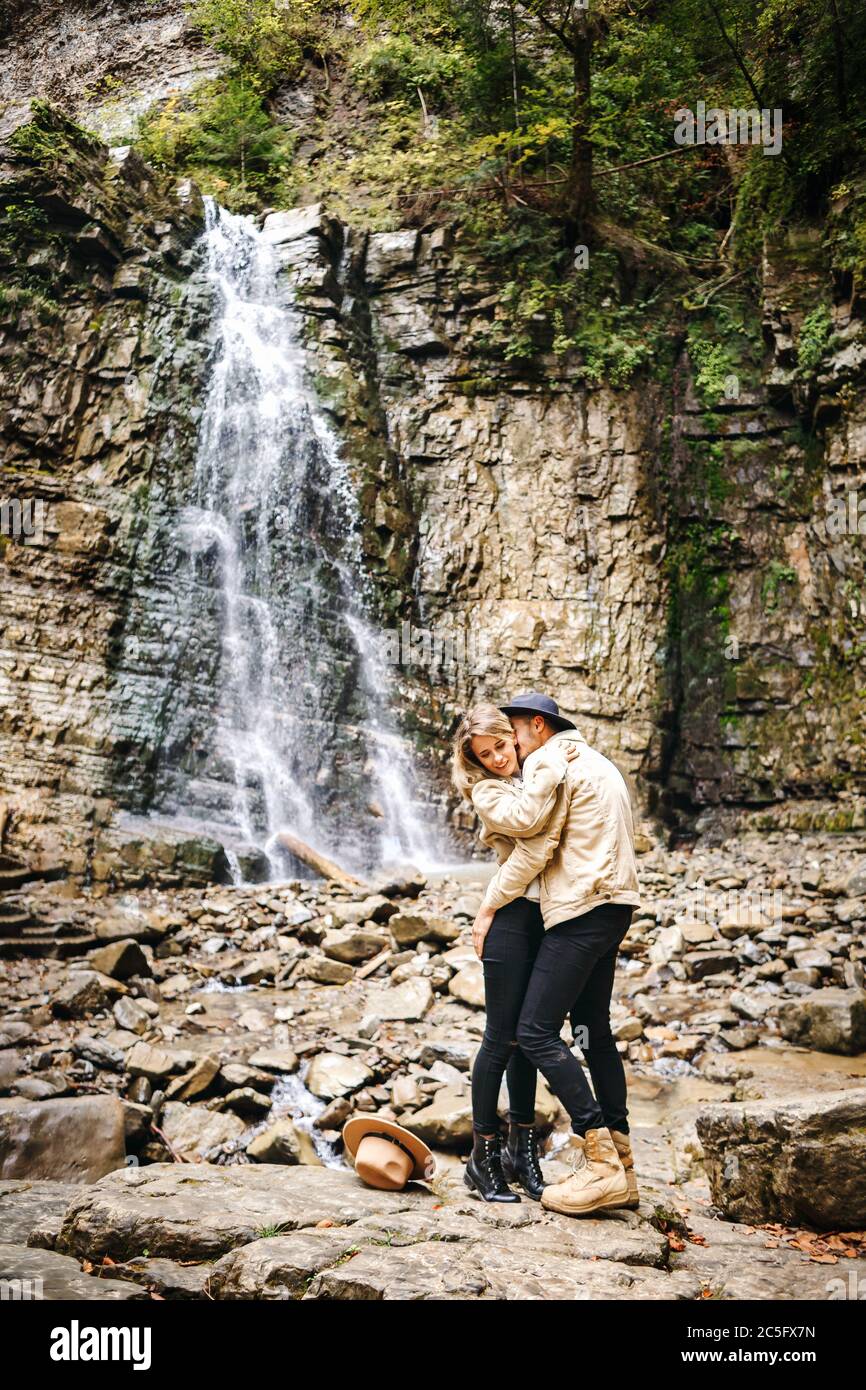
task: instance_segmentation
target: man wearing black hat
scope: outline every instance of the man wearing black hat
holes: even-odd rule
[[[559,834],[529,838],[525,813],[521,815],[521,790],[505,778],[486,781],[485,824],[503,834],[526,839],[521,851],[502,864],[488,886],[480,916],[482,922],[537,881],[545,934],[537,954],[518,1023],[516,1039],[525,1055],[536,1065],[569,1114],[577,1141],[573,1173],[564,1181],[546,1186],[541,1199],[546,1208],[574,1215],[609,1207],[636,1206],[638,1201],[628,1131],[625,1072],[609,1025],[609,1008],[618,948],[639,902],[632,815],[628,790],[619,769],[585,740],[549,696],[530,690],[501,707],[515,729],[519,762],[526,772],[559,755],[562,743],[574,750],[549,819]],[[596,1091],[593,1096],[580,1063],[559,1035],[568,1015],[586,1038],[583,1049]]]

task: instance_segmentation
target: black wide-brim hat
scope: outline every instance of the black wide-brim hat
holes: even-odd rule
[[[558,730],[576,730],[574,723],[560,714],[557,703],[550,697],[534,690],[517,695],[510,703],[499,708],[507,715],[541,715]]]

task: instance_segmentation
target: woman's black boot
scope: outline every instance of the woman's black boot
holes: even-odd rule
[[[507,1143],[502,1155],[502,1163],[503,1175],[507,1181],[519,1183],[527,1194],[535,1200],[539,1200],[545,1184],[540,1165],[537,1134],[534,1126],[514,1124],[510,1122]]]
[[[482,1200],[494,1202],[520,1202],[520,1197],[509,1189],[502,1171],[501,1160],[501,1137],[498,1133],[488,1138],[475,1131],[473,1149],[464,1171],[464,1181],[467,1186],[477,1192]]]

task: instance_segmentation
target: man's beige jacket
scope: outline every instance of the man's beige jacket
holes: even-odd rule
[[[559,732],[525,759],[522,783],[486,776],[477,780],[470,793],[483,827],[480,839],[495,850],[500,866],[487,888],[483,905],[495,910],[522,895],[531,880],[539,875],[541,912],[546,930],[606,902],[640,906],[631,805],[626,783],[615,765],[587,743],[577,731],[567,730]],[[570,745],[578,749],[578,757],[568,762],[564,750]]]

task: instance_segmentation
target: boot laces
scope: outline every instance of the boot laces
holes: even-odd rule
[[[495,1135],[493,1138],[484,1137],[484,1156],[481,1162],[487,1169],[488,1173],[499,1187],[506,1188],[507,1184],[502,1170],[500,1144]]]
[[[587,1160],[584,1145],[574,1146],[569,1162],[572,1174],[576,1173],[587,1165]]]
[[[533,1174],[539,1181],[543,1181],[543,1175],[541,1170],[537,1144],[537,1135],[534,1129],[529,1132],[527,1147],[527,1152],[530,1168]]]

